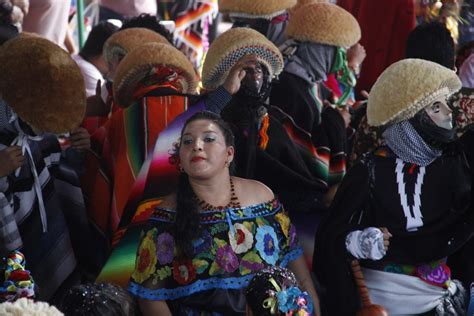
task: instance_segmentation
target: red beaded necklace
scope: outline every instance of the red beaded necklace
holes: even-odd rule
[[[230,177],[230,199],[229,203],[224,206],[216,206],[212,205],[196,196],[196,199],[199,206],[201,210],[206,211],[218,210],[222,210],[230,208],[240,208],[241,206],[237,196],[235,192],[235,188],[232,177]]]

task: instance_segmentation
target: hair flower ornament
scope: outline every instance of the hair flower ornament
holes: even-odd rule
[[[282,289],[274,279],[270,277],[269,281],[274,287],[276,291],[269,291],[269,297],[263,301],[263,307],[270,310],[271,315],[277,315],[278,312],[285,313],[285,316],[308,316],[312,315],[314,310],[312,302],[307,292],[302,292],[298,287],[294,286]]]

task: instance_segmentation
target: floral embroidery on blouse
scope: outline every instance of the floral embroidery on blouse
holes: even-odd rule
[[[246,287],[255,272],[269,265],[278,265],[285,266],[288,262],[297,258],[303,253],[299,245],[295,228],[291,223],[281,204],[276,200],[250,207],[200,212],[201,230],[200,237],[191,241],[194,255],[192,259],[178,259],[173,227],[175,215],[174,211],[160,208],[156,206],[138,248],[135,269],[132,275],[129,290],[133,294],[145,299],[163,300],[174,299],[205,290],[217,288],[229,288],[236,289]]]
[[[237,254],[243,253],[248,251],[252,247],[254,240],[253,234],[249,231],[253,228],[248,229],[245,225],[250,226],[248,227],[253,227],[253,223],[245,222],[243,223],[238,223],[234,224],[234,231],[236,232],[229,231],[229,240],[233,251]]]
[[[291,224],[289,232],[288,246],[291,248],[297,247],[296,246],[298,242],[295,225]]]
[[[142,282],[149,278],[155,271],[156,267],[155,267],[157,259],[156,256],[156,247],[153,236],[155,235],[157,231],[156,229],[151,229],[153,230],[148,231],[142,240],[138,250],[138,259],[136,263],[136,267],[131,277],[138,282]]]
[[[275,264],[279,256],[279,252],[278,239],[275,232],[273,228],[269,226],[263,226],[258,228],[256,238],[257,242],[256,247],[260,255],[268,264],[273,265]]]
[[[163,232],[165,233],[160,234],[157,239],[157,257],[160,264],[168,264],[172,262],[173,261],[174,253],[174,240],[172,236],[167,232]]]
[[[202,237],[197,239],[193,240],[193,247],[194,253],[195,255],[209,251],[209,250],[213,242],[212,237],[208,230],[203,230],[202,235]]]
[[[173,276],[176,281],[180,284],[184,285],[189,283],[195,279],[196,275],[196,271],[192,261],[188,259],[181,260],[177,258],[173,262]]]
[[[285,214],[284,213],[280,213],[275,216],[276,219],[279,223],[286,238],[288,238],[289,231],[290,225],[291,224],[290,221],[289,217]]]
[[[222,273],[222,269],[226,272],[233,272],[238,268],[239,264],[238,258],[237,257],[231,246],[227,244],[224,244],[224,245],[218,248],[217,250],[215,262],[217,264],[219,271],[219,273]]]

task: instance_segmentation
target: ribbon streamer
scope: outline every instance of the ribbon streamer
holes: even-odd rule
[[[349,98],[352,91],[352,88],[356,85],[357,81],[355,77],[353,72],[349,69],[348,64],[346,52],[344,48],[339,47],[337,50],[336,57],[334,64],[330,72],[332,73],[336,73],[336,77],[339,82],[344,86],[344,91],[342,95],[336,102],[336,106],[344,106]]]
[[[275,314],[276,314],[279,308],[278,307],[278,300],[276,296],[277,295],[273,295],[263,301],[263,307],[266,309],[270,309],[270,314],[274,315]],[[277,292],[281,292],[281,288],[278,284],[274,279],[275,278],[270,278],[269,280],[270,282],[274,287]]]
[[[47,219],[42,192],[42,188],[37,172],[33,157],[29,143],[29,141],[40,141],[43,139],[43,135],[37,136],[31,136],[25,133],[21,128],[19,124],[19,120],[17,114],[13,113],[12,117],[10,118],[10,122],[16,130],[19,135],[12,141],[11,146],[17,146],[21,147],[23,155],[27,154],[27,158],[29,159],[31,172],[33,174],[34,182],[33,186],[38,200],[38,205],[40,213],[40,216],[44,233],[47,232]],[[15,172],[15,176],[18,177],[20,173],[21,165]]]

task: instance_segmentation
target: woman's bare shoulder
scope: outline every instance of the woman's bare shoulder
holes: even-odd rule
[[[161,201],[159,205],[160,208],[175,210],[176,208],[176,193],[172,193],[172,194],[165,196],[159,200],[161,200]]]
[[[236,193],[242,206],[245,206],[259,204],[270,201],[275,198],[274,194],[271,189],[264,184],[258,181],[236,177],[233,177],[236,188]]]

